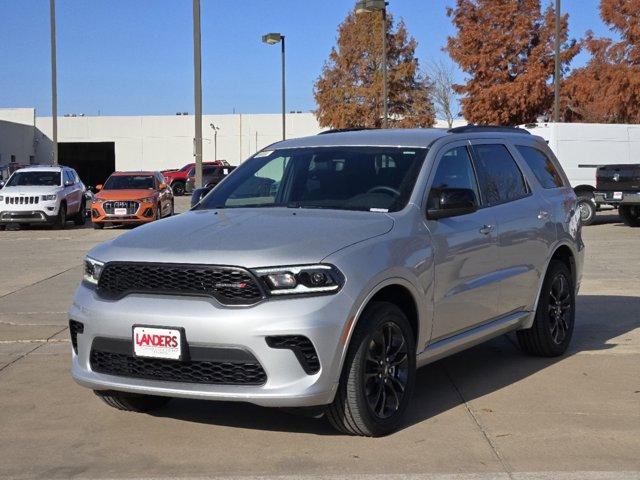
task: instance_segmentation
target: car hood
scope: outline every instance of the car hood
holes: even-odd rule
[[[355,243],[389,232],[393,226],[393,220],[389,215],[382,213],[274,208],[251,209],[196,210],[139,227],[95,248],[88,254],[99,261],[128,261],[211,264],[241,266],[250,268],[258,267],[314,263],[320,261],[332,253]]]
[[[12,196],[15,195],[33,195],[54,194],[64,189],[60,186],[6,186],[0,190],[0,195]]]
[[[97,199],[104,200],[113,200],[117,201],[132,200],[136,200],[153,196],[157,193],[153,190],[147,189],[124,189],[122,190],[103,190],[99,192],[96,196]]]

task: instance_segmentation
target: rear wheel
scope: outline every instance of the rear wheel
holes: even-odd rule
[[[596,213],[596,207],[592,195],[588,194],[581,194],[578,198],[578,206],[580,214],[580,218],[582,225],[587,226],[593,223],[594,218]]]
[[[544,281],[537,308],[534,322],[531,328],[524,330],[517,331],[517,337],[519,344],[523,350],[532,355],[551,357],[562,355],[568,347],[572,336],[575,320],[575,291],[571,273],[565,264],[553,259],[550,264]]]
[[[632,227],[640,227],[640,205],[621,205],[618,210],[621,217],[625,224]]]
[[[171,185],[174,195],[179,196],[181,196],[185,194],[185,183],[181,181],[176,181]]]
[[[415,376],[415,341],[413,331],[405,315],[396,305],[385,302],[375,302],[367,307],[355,331],[349,348],[335,400],[326,410],[327,418],[335,428],[347,434],[366,436],[381,436],[391,433],[400,426],[412,393]]]
[[[81,226],[85,224],[86,216],[86,211],[85,202],[84,198],[83,198],[81,206],[77,214],[74,218],[74,222],[76,226]]]
[[[66,204],[62,203],[60,206],[59,211],[54,224],[54,227],[58,229],[64,229],[66,225],[67,215],[67,209]]]
[[[134,394],[130,393],[111,391],[95,391],[93,392],[108,405],[119,410],[139,412],[150,412],[159,409],[168,403],[172,398],[166,397]]]

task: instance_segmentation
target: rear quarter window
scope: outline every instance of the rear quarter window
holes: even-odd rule
[[[537,148],[527,146],[515,145],[519,152],[542,186],[546,189],[558,188],[564,186],[564,182],[561,176],[553,162],[546,154]]]

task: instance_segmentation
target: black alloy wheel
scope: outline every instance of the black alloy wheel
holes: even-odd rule
[[[397,412],[402,402],[406,389],[409,369],[407,344],[402,332],[397,324],[389,322],[384,324],[372,335],[367,349],[365,369],[365,380],[364,385],[367,402],[372,414],[381,419],[387,419]]]
[[[548,303],[549,321],[549,328],[552,340],[559,345],[563,343],[569,331],[570,327],[571,309],[572,307],[571,294],[568,287],[569,283],[561,271],[553,279],[551,285],[551,291],[549,292],[550,300]]]

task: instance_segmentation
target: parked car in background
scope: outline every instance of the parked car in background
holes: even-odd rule
[[[594,198],[597,205],[601,205],[605,204],[617,207],[620,216],[627,225],[634,227],[640,227],[640,164],[620,164],[603,166],[597,169],[597,180],[596,189],[594,193]]]
[[[96,187],[99,191],[94,197],[91,207],[91,215],[94,228],[101,229],[106,225],[135,224],[142,224],[173,215],[174,211],[174,198],[173,193],[160,172],[142,171],[140,172],[116,172],[111,175],[104,184]]]
[[[581,212],[581,219],[584,225],[588,225],[593,221],[598,205],[595,200],[594,193],[596,189],[596,169],[601,166],[617,164],[629,164],[640,163],[640,125],[618,124],[557,123],[539,123],[522,126],[531,133],[543,137],[560,162],[578,198]]]
[[[182,168],[173,170],[165,170],[161,172],[166,180],[167,184],[171,186],[175,196],[181,196],[185,194],[185,187],[189,175],[195,166],[195,163],[190,163],[183,166]],[[208,165],[229,165],[225,160],[215,160],[217,161],[203,162],[203,166]]]
[[[215,166],[207,165],[203,167],[203,186],[212,189],[237,167],[229,166]],[[188,195],[193,192],[195,184],[195,168],[190,171],[186,184],[185,191]]]
[[[148,411],[161,407],[173,397],[246,402],[275,407],[300,407],[325,415],[337,429],[348,434],[374,436],[386,434],[401,426],[416,378],[416,368],[513,330],[524,353],[552,358],[566,352],[574,329],[575,296],[580,284],[584,252],[576,197],[553,153],[542,139],[516,129],[463,127],[455,129],[379,130],[327,134],[278,142],[250,158],[187,213],[124,235],[91,250],[85,260],[84,276],[69,312],[74,380],[91,389],[110,406],[125,410]]]
[[[64,228],[68,219],[72,219],[78,226],[85,223],[85,187],[74,169],[62,166],[30,166],[15,171],[7,181],[0,191],[0,226],[4,227],[10,224],[28,225],[35,224],[48,224],[60,228]]]

